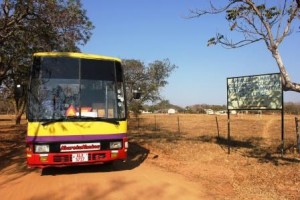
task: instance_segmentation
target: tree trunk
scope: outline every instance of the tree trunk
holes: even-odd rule
[[[16,125],[20,125],[21,123],[21,119],[22,115],[16,115],[15,119],[15,123]]]
[[[24,112],[26,103],[25,97],[23,97],[19,99],[15,99],[15,123],[16,125],[20,125],[21,122],[21,118]]]
[[[292,82],[286,70],[284,65],[280,54],[277,48],[275,49],[271,49],[272,55],[276,61],[280,72],[282,77],[282,82],[283,90],[286,91],[291,91],[300,92],[300,84]]]

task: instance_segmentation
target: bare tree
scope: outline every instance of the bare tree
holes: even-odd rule
[[[280,0],[276,1],[256,0],[228,0],[221,6],[214,6],[217,4],[210,0],[210,8],[206,9],[195,9],[190,11],[190,18],[194,18],[209,14],[214,15],[224,13],[226,14],[226,19],[229,23],[229,30],[239,32],[242,36],[242,40],[234,41],[220,33],[217,33],[215,37],[210,38],[208,41],[208,46],[219,44],[226,48],[237,48],[252,44],[260,41],[264,42],[267,48],[271,53],[277,64],[282,77],[282,83],[285,91],[291,91],[300,92],[300,84],[292,81],[287,71],[280,53],[279,51],[279,47],[286,37],[290,35],[293,31],[293,26],[296,20],[300,18],[300,0]]]

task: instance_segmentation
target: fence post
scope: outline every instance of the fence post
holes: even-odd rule
[[[296,116],[295,119],[296,131],[296,135],[297,147],[299,155],[300,153],[300,136],[299,130],[299,126],[298,122],[299,124],[299,120]]]
[[[154,131],[156,132],[157,128],[156,119],[156,115],[154,115],[155,123]]]
[[[220,139],[220,133],[219,128],[218,117],[216,115],[215,120],[216,118],[217,131],[218,135],[218,139]]]
[[[180,129],[179,116],[177,116],[177,120],[178,128],[178,134],[180,134]]]

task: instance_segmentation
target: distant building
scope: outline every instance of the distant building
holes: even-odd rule
[[[211,109],[204,109],[205,113],[210,115],[214,114],[214,111]]]
[[[145,110],[141,111],[142,114],[150,114],[152,112],[147,111],[143,111]]]
[[[167,113],[170,114],[175,114],[176,112],[176,110],[174,109],[168,109]]]
[[[232,110],[231,109],[230,114],[237,114],[237,111],[236,110]]]
[[[227,114],[227,110],[220,110],[222,111],[217,111],[216,114],[219,115],[223,115]]]

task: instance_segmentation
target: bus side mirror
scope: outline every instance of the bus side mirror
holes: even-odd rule
[[[20,97],[24,96],[24,87],[22,85],[18,84],[19,85],[16,85],[14,94],[15,96],[15,98],[22,98]]]
[[[133,99],[140,99],[141,95],[141,92],[139,87],[137,90],[133,90],[132,94],[133,92]]]

